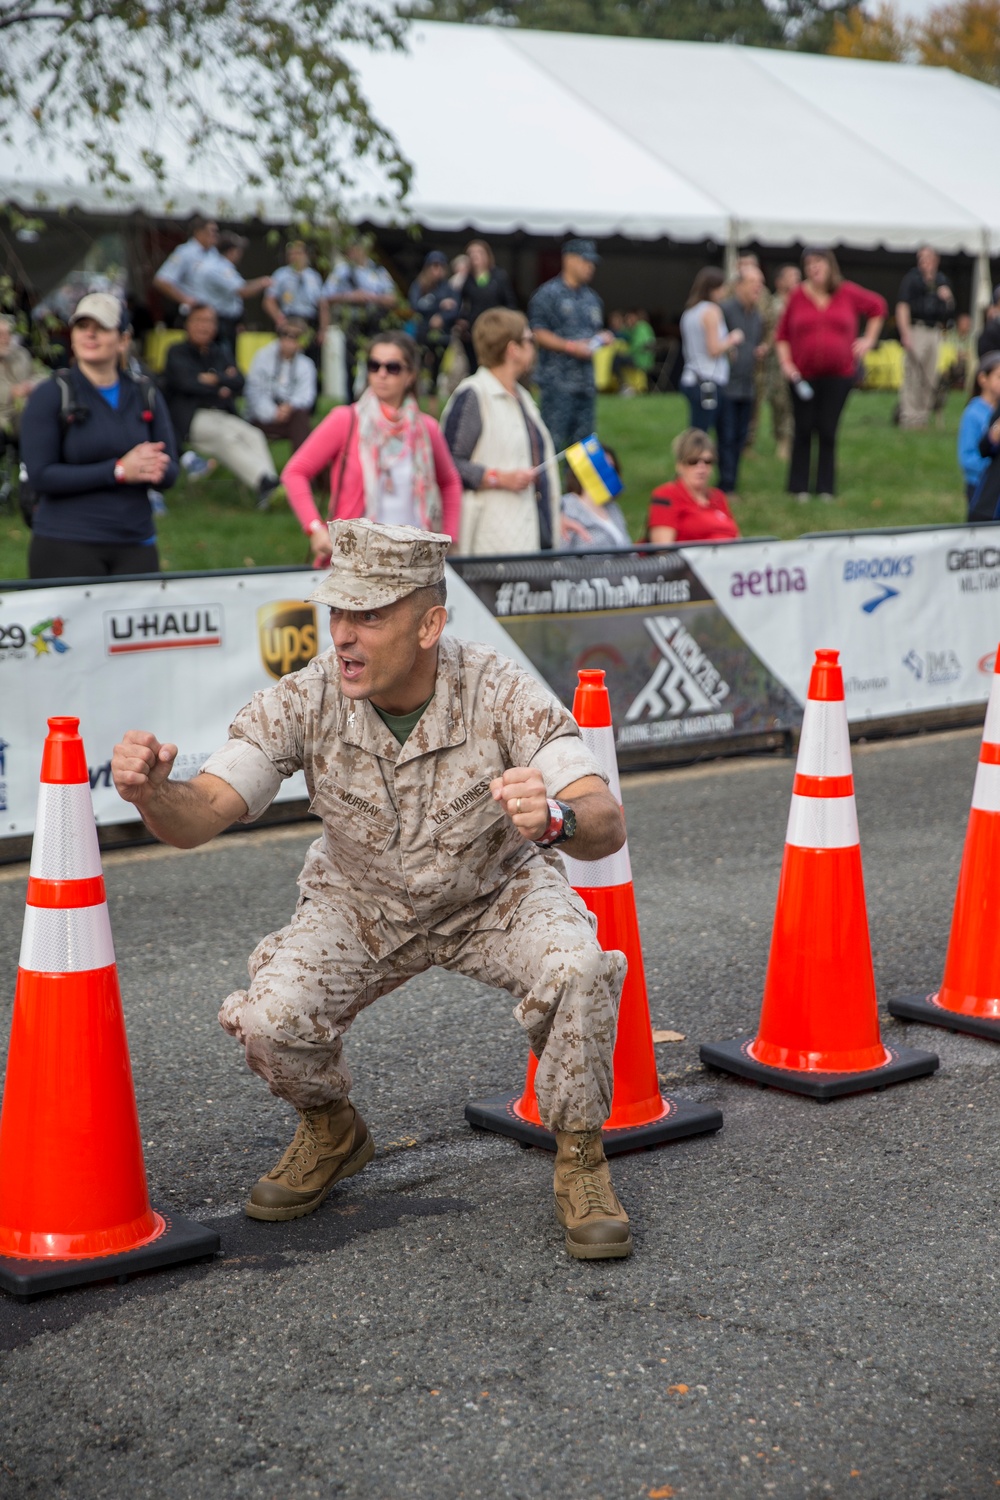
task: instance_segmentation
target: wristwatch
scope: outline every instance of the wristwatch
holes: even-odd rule
[[[127,474],[123,463],[120,460],[115,463],[114,470],[114,477],[117,483],[123,483],[127,481]]]
[[[549,823],[544,833],[536,842],[540,847],[550,847],[570,840],[575,836],[577,829],[576,813],[570,804],[554,799],[548,799]]]

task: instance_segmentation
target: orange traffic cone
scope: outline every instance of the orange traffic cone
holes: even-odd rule
[[[45,746],[0,1126],[0,1287],[21,1297],[213,1255],[219,1249],[219,1235],[203,1226],[156,1213],[150,1207],[86,758],[76,718],[52,718]]]
[[[1000,1041],[1000,924],[997,920],[997,892],[1000,879],[1000,652],[998,648],[968,823],[943,979],[939,992],[925,996],[906,996],[889,1002],[889,1012],[899,1018],[931,1024]]]
[[[599,861],[579,861],[564,855],[569,881],[597,920],[597,937],[602,948],[623,950],[629,963],[622,994],[615,1049],[612,1112],[604,1128],[605,1153],[611,1155],[721,1128],[723,1115],[713,1106],[660,1096],[629,853],[627,844],[617,853]],[[534,1089],[536,1058],[530,1054],[524,1092],[468,1104],[464,1113],[470,1124],[553,1150],[556,1138],[542,1125]],[[609,696],[601,669],[580,671],[573,709],[585,744],[608,776],[610,789],[620,805],[621,797]]]
[[[837,651],[819,650],[813,667],[803,722],[758,1036],[701,1046],[702,1062],[732,1073],[823,1100],[922,1076],[938,1068],[937,1055],[905,1048],[886,1048],[881,1041],[867,919],[843,681]]]

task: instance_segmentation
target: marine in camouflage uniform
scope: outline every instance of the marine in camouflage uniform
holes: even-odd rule
[[[287,1219],[315,1209],[336,1181],[362,1168],[375,1152],[369,1132],[348,1098],[352,1080],[343,1052],[344,1035],[362,1008],[434,965],[509,991],[517,1000],[514,1012],[538,1061],[536,1089],[541,1119],[557,1136],[556,1201],[570,1253],[584,1259],[622,1256],[632,1248],[627,1217],[614,1194],[599,1135],[610,1111],[617,1009],[626,967],[624,954],[599,948],[594,919],[566,880],[559,855],[514,824],[528,780],[497,793],[506,772],[537,783],[542,829],[560,793],[589,794],[617,835],[588,857],[604,857],[623,841],[620,815],[570,713],[531,674],[487,648],[447,638],[438,641],[432,696],[413,713],[397,718],[344,688],[342,650],[364,650],[350,641],[355,622],[422,589],[441,588],[448,537],[361,520],[332,526],[333,570],[313,598],[332,607],[336,647],[256,696],[234,719],[227,744],[210,758],[186,794],[173,782],[162,795],[172,804],[221,788],[222,812],[251,823],[270,805],[284,778],[303,770],[313,811],[324,823],[299,876],[299,901],[290,923],[261,941],[249,960],[250,985],[229,995],[219,1012],[222,1027],[241,1042],[249,1067],[300,1112],[300,1130],[280,1163],[255,1186],[246,1211],[256,1218]],[[160,806],[133,797],[151,829],[174,843],[184,831]],[[115,751],[115,782],[126,796],[128,752],[152,736],[134,735]],[[164,752],[155,742],[145,745],[146,765]]]
[[[775,334],[788,298],[776,291],[763,297],[760,304],[764,325],[764,338],[769,350],[760,364],[757,379],[757,411],[754,424],[759,420],[759,413],[765,402],[771,406],[772,428],[778,458],[785,462],[789,459],[794,429],[793,411],[789,385],[780,367],[776,350]]]
[[[573,239],[563,247],[564,271],[538,288],[529,301],[528,316],[532,329],[575,344],[591,343],[604,329],[603,303],[591,287],[571,273],[582,270],[588,279],[599,260],[593,240]],[[539,348],[536,369],[542,419],[549,430],[557,453],[594,432],[596,423],[596,386],[592,359],[548,348],[536,338]]]
[[[492,782],[511,766],[535,766],[553,798],[579,777],[600,774],[570,715],[532,675],[486,648],[445,638],[441,643],[435,696],[401,747],[370,703],[349,701],[339,693],[337,657],[330,651],[256,696],[232,723],[229,743],[206,762],[203,771],[226,780],[248,803],[244,823],[253,821],[269,806],[285,777],[303,769],[312,809],[324,822],[299,878],[300,900],[290,925],[264,939],[249,959],[250,987],[228,996],[219,1015],[222,1026],[244,1045],[249,1066],[298,1109],[327,1104],[350,1093],[351,1075],[343,1056],[343,1037],[361,1008],[435,964],[510,991],[519,1000],[514,1012],[540,1062],[536,1089],[542,1120],[551,1129],[586,1130],[601,1126],[610,1110],[617,1003],[625,968],[623,954],[602,952],[594,938],[594,920],[564,878],[560,856],[523,840],[491,793]]]

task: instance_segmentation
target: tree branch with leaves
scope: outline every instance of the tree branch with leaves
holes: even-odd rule
[[[404,197],[412,172],[396,141],[372,114],[342,47],[347,42],[378,49],[402,47],[405,23],[377,0],[174,0],[167,5],[131,0],[68,0],[63,4],[0,0],[0,25],[5,55],[0,77],[0,139],[24,141],[26,120],[40,147],[77,158],[90,181],[106,184],[111,198],[124,186],[157,186],[162,192],[179,166],[214,165],[225,180],[302,220],[337,216],[345,198],[360,183],[390,204]]]
[[[1000,0],[955,0],[937,6],[918,21],[904,16],[891,0],[883,0],[872,9],[857,4],[844,18],[836,21],[830,52],[835,55],[899,62],[919,62],[929,66],[942,66],[996,87],[1000,87]]]

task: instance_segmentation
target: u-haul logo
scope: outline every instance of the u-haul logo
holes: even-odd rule
[[[120,655],[167,649],[222,646],[223,640],[223,612],[220,605],[175,606],[107,613],[104,617],[105,646],[107,655]]]

